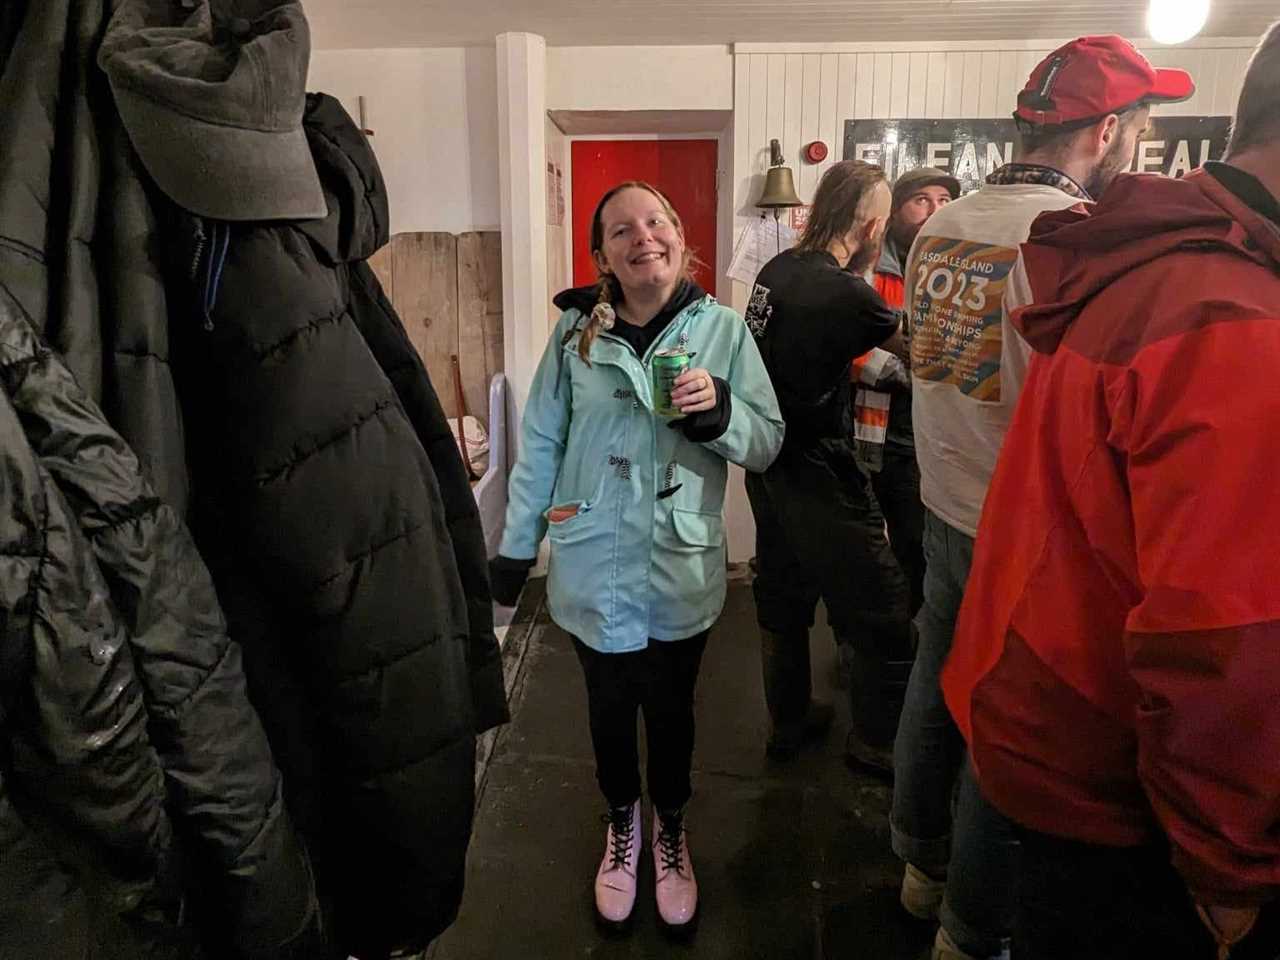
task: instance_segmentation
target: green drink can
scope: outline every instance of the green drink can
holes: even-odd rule
[[[666,417],[681,416],[681,411],[672,404],[671,396],[676,379],[689,368],[691,354],[682,348],[670,348],[657,351],[651,361],[653,387],[654,409],[657,414]]]

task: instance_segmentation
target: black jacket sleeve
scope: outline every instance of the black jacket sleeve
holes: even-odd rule
[[[721,378],[713,376],[717,399],[716,406],[709,410],[695,413],[671,422],[668,426],[682,431],[688,440],[695,443],[709,443],[718,439],[727,431],[732,413],[732,394],[728,383]]]
[[[841,306],[842,322],[835,325],[838,335],[840,352],[851,360],[884,343],[899,329],[901,313],[887,304],[873,288],[860,277],[846,274],[848,289]]]

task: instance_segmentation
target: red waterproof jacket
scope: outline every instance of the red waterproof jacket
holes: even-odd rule
[[[1013,318],[1036,353],[988,494],[944,686],[948,706],[968,741],[984,793],[1008,816],[1035,830],[1099,844],[1135,846],[1162,831],[1170,840],[1175,865],[1201,902],[1246,905],[1280,896],[1280,341],[1280,230],[1206,172],[1183,178],[1122,177],[1090,212],[1080,208],[1042,215],[1022,251],[1036,302]]]

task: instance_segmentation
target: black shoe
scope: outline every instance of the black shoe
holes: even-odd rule
[[[874,746],[866,743],[852,731],[847,736],[845,747],[845,760],[847,765],[856,771],[870,773],[882,779],[892,782],[894,777],[893,756],[893,742],[883,746]]]
[[[770,759],[782,761],[793,759],[805,745],[821,740],[830,729],[834,718],[834,707],[825,701],[812,700],[803,719],[792,723],[773,726],[766,747],[766,754]]]

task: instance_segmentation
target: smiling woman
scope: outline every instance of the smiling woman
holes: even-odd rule
[[[722,512],[728,461],[756,471],[766,469],[781,447],[783,423],[757,348],[740,316],[706,294],[690,277],[691,256],[679,214],[657,189],[630,180],[608,190],[596,205],[589,235],[598,282],[562,292],[555,302],[564,311],[534,377],[525,413],[519,458],[511,477],[504,539],[491,571],[495,599],[513,604],[544,535],[552,542],[548,594],[551,617],[572,636],[585,676],[598,782],[609,806],[606,848],[594,882],[598,916],[607,925],[626,924],[634,908],[641,838],[636,716],[643,709],[647,732],[657,906],[661,919],[675,930],[687,930],[697,911],[697,890],[683,828],[693,746],[693,696],[703,649],[724,604],[726,585]],[[670,395],[678,419],[657,408],[652,380],[655,358],[695,356],[702,365],[676,376]]]

